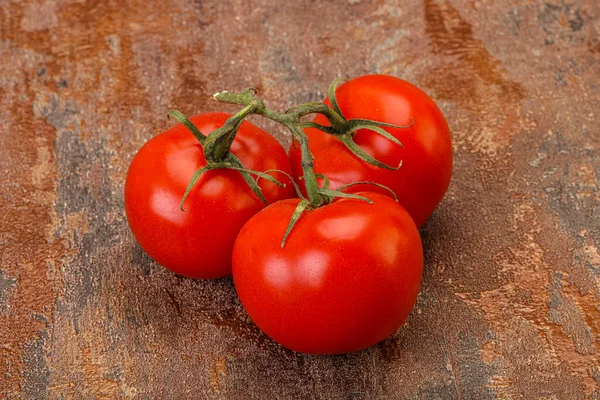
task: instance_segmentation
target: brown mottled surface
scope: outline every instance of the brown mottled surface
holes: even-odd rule
[[[257,1],[105,0],[0,0],[0,399],[127,398],[278,399],[600,399],[600,4],[596,0],[498,1],[444,0]],[[454,178],[445,200],[422,230],[426,256],[424,281],[418,303],[406,326],[382,344],[353,355],[317,358],[284,351],[256,329],[241,308],[230,279],[207,282],[179,278],[156,265],[137,246],[125,223],[122,191],[126,168],[137,148],[169,124],[164,115],[173,107],[189,114],[223,108],[210,99],[213,92],[255,85],[269,105],[280,108],[306,100],[320,100],[328,83],[337,76],[355,76],[370,72],[391,73],[419,85],[439,103],[453,131],[455,147]],[[290,138],[275,128],[276,137],[287,143]]]

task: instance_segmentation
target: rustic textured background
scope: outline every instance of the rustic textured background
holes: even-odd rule
[[[135,0],[0,0],[0,259],[0,398],[17,399],[105,398],[344,399],[600,399],[600,29],[600,5],[596,0],[494,1],[450,0],[247,1]],[[255,85],[270,106],[281,108],[300,101],[320,100],[327,85],[335,76],[356,76],[370,72],[391,73],[419,85],[437,101],[450,123],[455,145],[454,179],[444,201],[422,231],[426,256],[424,282],[417,305],[406,326],[380,345],[355,354],[336,357],[306,356],[285,351],[256,329],[241,308],[230,279],[206,282],[182,279],[157,266],[137,246],[125,223],[122,189],[128,162],[146,140],[170,125],[165,116],[172,107],[189,114],[223,108],[211,99],[212,92]],[[287,143],[286,133],[275,129],[278,138]]]

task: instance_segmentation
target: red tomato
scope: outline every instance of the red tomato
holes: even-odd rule
[[[283,346],[299,352],[321,354],[336,354],[356,351],[378,343],[396,331],[409,315],[418,294],[422,275],[423,258],[420,238],[416,226],[407,212],[390,197],[377,193],[361,192],[357,194],[373,199],[373,204],[353,199],[338,199],[328,205],[304,213],[293,228],[283,249],[280,244],[290,218],[300,199],[289,199],[272,204],[249,220],[238,236],[233,253],[233,276],[236,289],[243,305],[252,319],[265,333]]]
[[[244,224],[265,205],[251,190],[238,171],[226,169],[210,170],[203,175],[190,192],[184,204],[185,213],[180,208],[180,202],[194,172],[206,164],[201,144],[181,123],[148,141],[134,157],[129,168],[125,185],[125,209],[130,228],[141,247],[157,262],[173,272],[193,278],[217,278],[231,274],[231,254],[236,237]],[[285,151],[279,143],[269,134],[248,122],[243,122],[231,147],[231,152],[235,154],[246,168],[261,171],[277,169],[287,172],[291,170]],[[190,119],[205,135],[222,126],[231,115],[223,113],[203,113]],[[282,188],[262,178],[259,183],[266,199],[271,202],[292,197],[294,193],[291,183]],[[272,173],[276,178],[283,182],[285,178],[282,174]]]
[[[315,129],[306,129],[310,144],[310,148],[314,156],[315,172],[323,174],[329,178],[333,190],[347,183],[359,181],[371,181],[387,186],[395,192],[400,202],[410,214],[419,228],[426,221],[443,197],[448,187],[452,171],[452,144],[448,126],[440,110],[424,92],[411,84],[396,77],[381,75],[367,75],[348,81],[337,88],[336,97],[340,108],[346,119],[368,119],[398,125],[410,125],[412,116],[414,124],[407,129],[384,128],[404,144],[405,149],[372,131],[360,130],[355,133],[354,139],[369,155],[386,164],[396,168],[402,160],[402,167],[397,170],[388,170],[368,164],[351,153],[338,138]],[[289,153],[295,178],[302,176],[301,155],[297,145],[293,144]],[[362,190],[379,191],[371,186],[358,185],[351,188],[349,192]],[[318,115],[314,121],[329,126],[325,117]],[[303,181],[296,179],[301,186]]]

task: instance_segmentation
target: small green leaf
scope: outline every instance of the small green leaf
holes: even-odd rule
[[[364,151],[363,149],[354,142],[350,136],[345,136],[340,138],[345,145],[352,153],[362,160],[370,164],[378,167],[387,169],[392,170],[396,170],[400,168],[401,164],[396,168],[388,165],[377,160]]]
[[[353,133],[360,129],[365,129],[370,130],[382,136],[396,144],[402,147],[404,147],[402,143],[398,139],[382,128],[378,126],[372,124],[362,123],[356,123],[352,120],[348,123],[350,123],[350,128],[349,133]]]
[[[241,175],[246,182],[250,187],[251,189],[264,204],[267,205],[269,204],[263,194],[261,189],[253,178],[251,174],[244,168],[240,160],[234,155],[231,152],[229,156],[231,162],[233,166],[238,168]]]
[[[286,176],[290,181],[294,187],[296,193],[299,198],[304,198],[301,191],[299,187],[296,183],[294,179],[291,175],[284,171],[276,169],[271,169],[263,171],[263,173],[276,172],[280,173]],[[261,176],[259,176],[256,180],[257,184]]]
[[[236,123],[231,132],[231,133],[228,138],[227,142],[227,149],[230,149],[236,136],[239,129],[239,128],[244,120],[245,119],[240,119],[239,122]]]
[[[184,212],[187,212],[183,208],[184,203],[189,194],[193,187],[204,173],[207,171],[212,169],[213,168],[207,165],[201,168],[195,172],[190,181],[182,198],[180,205],[180,210]]]
[[[278,170],[269,170],[262,172],[245,168],[241,168],[234,166],[226,166],[225,168],[240,171],[246,172],[252,175],[256,175],[258,178],[262,178],[267,180],[283,188],[286,186],[278,180],[272,176],[267,174],[266,172],[272,171],[276,171],[281,172],[285,174],[285,172]],[[254,182],[258,183],[258,179]]]
[[[346,80],[342,78],[337,78],[329,85],[328,90],[328,97],[330,101],[333,110],[338,114],[343,117],[343,115],[339,107],[336,96],[336,91],[337,87]]]
[[[302,122],[300,125],[301,128],[314,128],[322,131],[328,134],[335,135],[339,133],[334,129],[332,127],[319,124],[312,122]]]
[[[314,175],[318,178],[324,179],[323,180],[323,189],[329,189],[330,187],[330,183],[329,179],[323,174],[317,173]]]
[[[346,198],[355,199],[367,202],[369,204],[373,204],[373,201],[365,197],[353,194],[345,193],[338,190],[320,189],[319,188],[319,192],[327,196],[343,198]]]
[[[172,110],[168,112],[168,116],[175,119],[186,127],[196,138],[199,142],[203,145],[207,137],[189,120],[187,116],[180,112],[176,110]]]
[[[291,217],[287,228],[285,232],[280,245],[282,249],[284,248],[286,241],[290,233],[302,214],[310,204],[308,200],[302,199],[294,211]]]
[[[400,129],[404,129],[409,128],[413,125],[414,125],[414,118],[411,117],[411,123],[408,125],[402,126],[404,125],[397,125],[389,123],[374,120],[364,119],[353,119],[348,122],[352,122],[354,121],[358,123],[363,123],[375,125],[382,127],[388,127]]]
[[[287,109],[285,112],[287,114],[297,110],[300,109],[306,108],[308,106],[316,107],[317,106],[321,106],[324,104],[320,102],[308,102],[306,103],[300,104]]]
[[[353,182],[345,185],[340,186],[337,190],[342,191],[349,187],[361,184],[370,185],[376,186],[384,189],[390,192],[393,196],[393,197],[397,203],[398,202],[398,198],[396,194],[393,190],[386,186],[375,182],[365,181],[361,181],[357,182]]]

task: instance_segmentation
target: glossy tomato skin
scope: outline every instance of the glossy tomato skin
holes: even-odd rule
[[[338,87],[336,95],[341,111],[347,119],[359,118],[368,119],[399,125],[409,125],[412,117],[415,123],[408,129],[384,128],[403,143],[403,148],[370,131],[360,130],[354,136],[355,141],[373,157],[391,166],[398,166],[402,160],[402,167],[395,172],[371,165],[357,158],[335,137],[314,129],[305,129],[314,157],[315,171],[328,177],[334,189],[344,184],[359,181],[370,181],[382,184],[392,189],[414,220],[418,227],[422,226],[440,202],[448,188],[452,172],[452,144],[448,126],[441,112],[432,99],[414,85],[395,77],[383,75],[366,75],[349,81]],[[300,186],[303,182],[298,179],[302,174],[301,155],[296,144],[292,144],[289,154],[295,176]],[[371,186],[357,185],[349,191],[373,190],[386,193]],[[318,115],[314,121],[327,125],[325,117]]]
[[[184,204],[185,213],[180,210],[180,202],[194,172],[207,164],[201,145],[183,125],[178,124],[147,142],[134,157],[129,168],[125,185],[125,209],[128,222],[133,233],[140,246],[157,262],[175,273],[194,278],[218,278],[231,274],[231,255],[235,239],[245,222],[263,208],[264,204],[251,190],[237,171],[222,169],[209,171],[203,175],[191,191]],[[248,122],[243,122],[233,143],[231,150],[247,168],[260,171],[277,169],[289,172],[291,168],[284,149],[272,136]],[[220,113],[203,113],[190,119],[205,135],[223,125],[230,114]],[[292,185],[282,188],[263,179],[258,182],[267,200],[272,202],[294,196]],[[286,179],[282,174],[272,173],[276,178],[282,181]]]
[[[371,205],[355,199],[339,199],[328,205],[303,214],[291,232],[283,250],[280,243],[289,220],[299,200],[295,199],[281,201],[271,205],[250,219],[238,236],[233,253],[233,276],[236,289],[243,305],[256,325],[279,344],[298,352],[318,354],[336,354],[357,351],[380,342],[396,331],[408,316],[415,302],[420,286],[423,262],[421,242],[416,226],[407,212],[388,196],[371,192],[359,192],[375,202]]]

